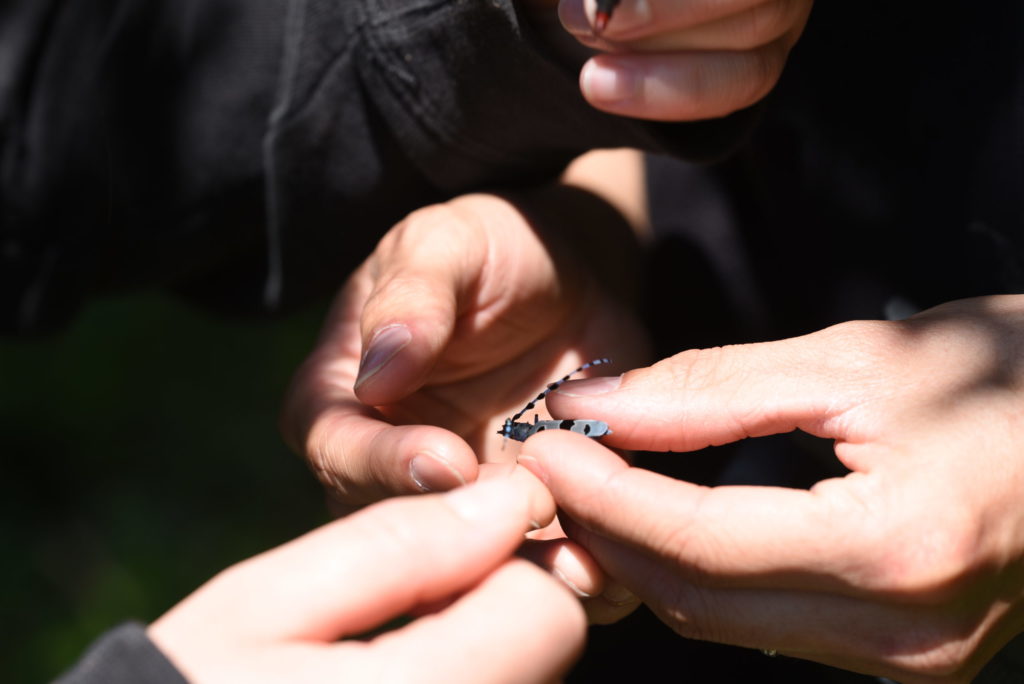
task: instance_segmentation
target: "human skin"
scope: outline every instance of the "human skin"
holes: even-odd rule
[[[629,264],[637,239],[621,213],[639,217],[640,210],[614,195],[629,183],[606,189],[616,207],[583,188],[600,186],[607,178],[603,165],[638,168],[636,154],[607,153],[573,164],[564,183],[518,196],[472,195],[418,211],[394,228],[350,279],[332,307],[315,348],[296,374],[285,399],[281,422],[286,441],[305,458],[328,492],[333,511],[342,514],[384,498],[404,494],[444,491],[506,471],[515,461],[519,445],[496,434],[505,419],[523,407],[547,383],[592,358],[610,356],[622,369],[647,362],[646,342],[626,300],[637,279]],[[590,557],[554,527],[535,532],[521,554],[551,571],[583,598],[590,621],[601,623],[617,620],[638,606],[635,596],[607,579]]]
[[[555,680],[569,668],[582,649],[587,621],[577,600],[566,588],[529,562],[511,558],[527,530],[550,520],[555,511],[549,494],[532,475],[519,468],[505,477],[473,485],[448,494],[391,500],[342,519],[224,571],[151,625],[147,634],[191,682],[288,682],[353,681],[438,682],[542,682]],[[401,615],[425,615],[401,627],[367,639],[353,639]]]
[[[689,121],[720,117],[752,105],[764,98],[777,83],[789,53],[799,38],[810,15],[813,0],[624,0],[617,6],[612,19],[603,32],[594,32],[595,0],[521,0],[538,25],[545,26],[543,14],[557,10],[563,27],[580,43],[598,53],[585,62],[580,75],[581,90],[588,101],[598,109],[625,116],[663,121]],[[551,43],[560,40],[551,32],[542,32]]]
[[[637,279],[629,256],[637,250],[637,240],[617,210],[600,198],[571,184],[560,185],[519,196],[471,195],[415,212],[384,237],[374,252],[349,279],[328,316],[315,349],[296,374],[285,400],[281,422],[286,441],[305,457],[337,503],[346,509],[400,494],[447,490],[478,478],[482,465],[514,462],[516,448],[495,434],[505,419],[523,407],[547,382],[596,357],[612,357],[621,369],[647,362],[646,340],[631,312],[630,294]]]
[[[845,323],[806,336],[777,342],[689,351],[619,377],[567,383],[547,400],[555,416],[585,416],[607,421],[615,432],[604,443],[621,448],[684,452],[746,438],[799,430],[835,441],[835,455],[851,472],[844,477],[822,481],[809,491],[753,486],[706,488],[630,467],[606,446],[569,434],[543,433],[527,441],[519,458],[549,486],[560,508],[563,528],[613,577],[631,589],[669,625],[684,636],[764,649],[909,683],[968,682],[1005,642],[1024,629],[1024,451],[1024,366],[1020,363],[1024,331],[1024,296],[1002,296],[952,302],[899,322],[863,321]]]

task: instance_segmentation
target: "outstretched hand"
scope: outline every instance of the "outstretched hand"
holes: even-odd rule
[[[574,435],[549,432],[528,440],[519,459],[545,480],[566,516],[562,526],[614,577],[633,590],[671,626],[685,636],[759,648],[908,682],[967,682],[1004,643],[1024,629],[1024,459],[1020,446],[1024,441],[1024,297],[1008,296],[953,302],[900,322],[848,322],[798,339],[688,352],[620,377],[569,382],[548,399],[553,413],[607,420],[615,432],[605,441],[623,448],[683,451],[797,429],[835,441],[835,455],[852,472],[804,491],[764,487],[700,487],[630,467],[605,447]]]
[[[447,490],[478,478],[481,463],[514,462],[516,452],[496,434],[505,418],[517,411],[549,381],[595,356],[612,356],[626,367],[643,358],[644,342],[624,303],[609,293],[618,279],[629,283],[628,255],[633,240],[618,214],[592,196],[574,188],[562,187],[515,201],[494,195],[471,195],[416,212],[388,233],[370,258],[352,276],[334,304],[317,346],[295,377],[285,402],[282,422],[286,439],[302,454],[339,504],[356,507],[396,494]]]

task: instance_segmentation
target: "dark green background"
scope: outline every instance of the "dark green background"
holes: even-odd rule
[[[65,333],[42,339],[0,341],[0,488],[0,540],[4,551],[0,571],[4,639],[0,639],[0,681],[46,681],[65,669],[98,634],[126,619],[152,620],[222,568],[308,530],[326,520],[320,488],[302,462],[285,448],[275,425],[281,397],[292,372],[311,347],[323,313],[322,305],[284,319],[259,321],[218,319],[163,295],[143,294],[102,300],[90,306]]]

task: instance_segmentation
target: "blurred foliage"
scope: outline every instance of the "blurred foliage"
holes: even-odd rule
[[[276,428],[279,403],[291,373],[311,347],[323,313],[321,306],[283,320],[243,321],[213,318],[164,295],[142,294],[99,301],[84,311],[72,328],[53,338],[0,341],[0,492],[0,535],[7,560],[0,565],[0,615],[7,635],[0,643],[0,681],[46,681],[70,665],[97,635],[128,618],[149,622],[221,569],[326,521],[321,490],[300,459],[285,448]]]

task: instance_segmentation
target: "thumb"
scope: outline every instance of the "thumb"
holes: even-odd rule
[[[752,437],[789,432],[797,428],[820,437],[845,438],[841,415],[862,400],[865,388],[883,377],[881,359],[874,359],[871,345],[861,341],[870,335],[854,334],[850,324],[842,324],[810,335],[774,342],[685,351],[649,367],[630,371],[619,377],[593,378],[565,383],[547,398],[548,408],[555,417],[607,421],[613,432],[601,442],[619,448],[659,451],[690,451]],[[873,325],[859,321],[858,326]]]
[[[484,232],[466,223],[466,218],[447,205],[437,205],[412,214],[388,234],[372,256],[369,271],[374,274],[373,285],[362,310],[360,325],[363,350],[355,388],[358,398],[365,404],[373,406],[396,402],[422,386],[451,338],[459,311],[460,302],[472,287],[486,258],[487,248]]]

